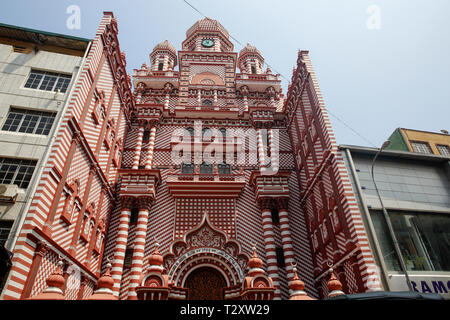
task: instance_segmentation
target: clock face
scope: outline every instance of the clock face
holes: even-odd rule
[[[210,39],[204,39],[202,42],[202,46],[206,47],[208,48],[213,46],[214,44],[214,40]]]

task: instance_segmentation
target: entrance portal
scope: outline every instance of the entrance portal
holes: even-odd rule
[[[216,270],[212,268],[208,267],[201,267],[201,268],[194,270],[187,278],[184,286],[188,289],[188,293],[187,300],[222,300],[224,297],[224,290],[223,290],[226,286],[226,282],[223,276]]]

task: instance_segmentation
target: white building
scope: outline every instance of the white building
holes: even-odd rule
[[[391,222],[412,288],[416,292],[441,294],[445,299],[450,299],[450,157],[446,156],[395,150],[384,150],[379,155],[374,166],[374,179]],[[373,160],[378,149],[365,147],[340,145],[349,172],[359,207],[365,218],[364,225],[369,235],[370,245],[376,259],[376,267],[373,271],[378,273],[383,282],[386,291],[408,291],[407,280],[387,225],[371,174]]]
[[[67,105],[68,99],[89,46],[90,40],[51,33],[8,25],[0,24],[0,245],[11,251],[19,233],[23,218],[41,175],[41,168],[47,157],[49,148],[54,140],[54,135]]]

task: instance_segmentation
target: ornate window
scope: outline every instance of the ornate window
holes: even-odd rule
[[[81,206],[80,199],[78,198],[79,186],[79,182],[80,181],[76,180],[64,188],[65,200],[62,213],[61,214],[61,219],[67,223],[67,224],[71,224],[73,220],[76,213],[80,210]]]
[[[182,166],[182,173],[185,174],[193,174],[194,172],[194,164],[190,163],[183,163]]]
[[[202,101],[202,105],[205,106],[212,106],[213,104],[211,100],[207,99],[206,99]]]
[[[222,163],[218,165],[218,170],[219,174],[229,174],[231,173],[230,166],[230,165],[226,163]]]
[[[204,162],[200,165],[200,174],[212,174],[213,172],[213,168],[212,164]]]

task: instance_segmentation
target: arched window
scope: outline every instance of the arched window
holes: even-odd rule
[[[202,101],[202,105],[207,106],[212,106],[212,101],[207,99]]]
[[[190,163],[183,163],[182,166],[182,173],[185,174],[193,174],[194,172],[194,164]]]
[[[190,136],[194,136],[194,128],[190,127],[186,129],[186,132],[187,130]]]
[[[218,165],[218,170],[219,174],[229,174],[231,173],[230,166],[230,165],[226,163],[222,163]]]
[[[149,130],[145,130],[143,134],[143,143],[147,143],[149,140],[150,135],[150,131]]]
[[[163,69],[163,62],[160,62],[158,65],[158,71],[162,71]]]
[[[211,174],[213,173],[213,169],[212,164],[211,164],[204,162],[200,165],[200,174]]]
[[[251,72],[252,74],[256,74],[256,67],[257,66],[253,65],[251,67]]]
[[[219,130],[224,138],[225,136],[226,138],[226,129],[224,128],[220,128]]]

